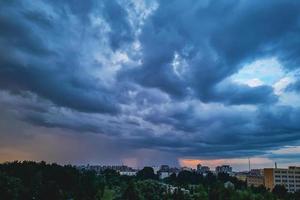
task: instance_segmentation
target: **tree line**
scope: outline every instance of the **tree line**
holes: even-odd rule
[[[276,186],[273,191],[269,191],[262,186],[258,187],[247,187],[246,183],[228,175],[222,173],[217,176],[211,173],[204,176],[195,172],[185,171],[181,171],[178,175],[174,174],[163,180],[159,180],[158,176],[154,172],[152,168],[146,167],[139,171],[136,176],[122,176],[114,170],[106,170],[99,174],[91,170],[80,170],[70,165],[63,166],[55,164],[48,164],[44,162],[35,162],[29,161],[17,162],[13,162],[0,164],[0,200],[99,200],[300,200],[300,191],[290,195],[283,186]],[[225,186],[226,181],[233,184],[229,187]]]

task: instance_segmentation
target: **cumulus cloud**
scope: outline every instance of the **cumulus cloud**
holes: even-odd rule
[[[51,134],[57,129],[76,138],[99,138],[115,143],[121,142],[126,148],[122,149],[126,153],[117,159],[137,160],[131,154],[141,159],[145,155],[151,156],[159,152],[163,153],[158,163],[165,157],[229,158],[261,155],[287,145],[298,145],[300,137],[299,107],[287,104],[281,106],[279,100],[286,92],[299,91],[299,77],[284,90],[273,82],[288,73],[296,73],[300,65],[299,55],[300,5],[295,1],[243,1],[239,0],[221,1],[137,1],[126,0],[106,1],[45,1],[16,1],[1,1],[0,13],[0,104],[10,115],[2,115],[2,119],[13,119],[40,130],[41,127]],[[276,60],[276,65],[280,65],[280,73],[268,76],[276,79],[270,83],[262,79],[270,73],[279,73],[273,62],[267,62],[263,70],[249,68],[246,74],[242,72],[245,66],[264,60]],[[254,85],[232,79],[242,75],[254,81]],[[10,130],[1,123],[0,130]],[[255,75],[262,70],[264,74]],[[105,142],[98,142],[103,146]],[[35,129],[34,134],[39,135]],[[13,140],[5,140],[9,143]]]

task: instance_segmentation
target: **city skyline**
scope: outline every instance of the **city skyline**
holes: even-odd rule
[[[15,0],[0,1],[0,161],[29,160],[79,165],[84,164],[116,165],[123,164],[134,167],[162,165],[195,167],[199,163],[212,167],[228,163],[237,171],[248,170],[248,158],[253,168],[274,167],[275,162],[281,167],[300,166],[300,2],[291,0],[282,1],[208,0],[199,1],[129,0],[70,0]]]

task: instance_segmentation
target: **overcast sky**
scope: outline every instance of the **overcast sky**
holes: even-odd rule
[[[300,163],[300,1],[290,0],[199,0],[186,0],[159,1],[151,0],[1,0],[0,5],[0,162],[11,160],[45,160],[51,162],[79,164],[124,164],[135,166],[168,164],[194,166],[199,162],[213,167],[218,164],[231,164],[237,169],[248,169],[247,158],[251,158],[253,167],[273,166],[275,161],[284,166]]]

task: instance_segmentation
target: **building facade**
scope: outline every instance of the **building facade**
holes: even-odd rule
[[[174,168],[170,167],[167,165],[161,165],[160,169],[157,171],[157,175],[158,174],[160,179],[163,179],[168,177],[172,175],[172,174],[179,175],[177,174],[181,171],[177,168]]]
[[[203,166],[200,164],[198,164],[197,167],[197,173],[206,174],[209,172],[210,172],[210,168],[207,166]]]
[[[137,175],[137,171],[119,171],[119,174],[125,176],[136,176]]]
[[[300,190],[300,167],[291,166],[287,168],[289,169],[277,168],[265,168],[264,171],[264,181],[265,187],[271,190],[276,186],[274,185],[284,185],[288,192],[294,192]]]
[[[258,187],[262,185],[264,185],[264,177],[259,175],[248,175],[246,179],[247,183],[248,188],[249,187],[251,186]]]
[[[217,174],[220,173],[226,173],[231,174],[232,172],[232,167],[229,165],[224,165],[220,166],[217,166],[215,170]]]

